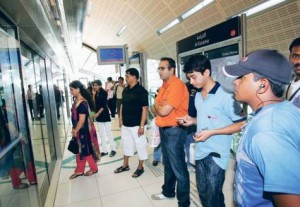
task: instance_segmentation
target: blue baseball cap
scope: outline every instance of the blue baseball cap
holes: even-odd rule
[[[285,84],[289,84],[291,80],[292,76],[293,68],[292,64],[281,54],[277,50],[261,49],[250,53],[242,60],[237,64],[225,66],[223,72],[226,76],[231,77],[239,77],[253,72],[271,80],[274,80]]]

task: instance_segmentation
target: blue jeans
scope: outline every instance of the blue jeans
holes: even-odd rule
[[[203,206],[204,207],[225,207],[224,198],[223,191],[222,193],[222,188],[225,178],[225,170],[224,170],[217,165],[214,161],[212,156],[208,156],[203,159],[199,160],[196,160],[196,173],[197,187],[200,199]]]
[[[159,161],[160,163],[161,159],[161,144],[158,145],[158,146],[153,149],[153,161]]]
[[[161,144],[163,157],[164,169],[164,184],[162,187],[162,194],[167,197],[175,197],[175,186],[177,181],[177,186],[176,191],[177,193],[178,205],[184,207],[188,207],[190,204],[190,189],[189,174],[187,169],[187,165],[185,161],[185,156],[184,147],[186,140],[186,132],[183,128],[177,127],[171,127],[167,128],[160,128]]]

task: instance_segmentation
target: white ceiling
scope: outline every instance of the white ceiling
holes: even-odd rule
[[[92,9],[90,15],[85,18],[83,34],[83,43],[88,45],[96,49],[99,45],[120,45],[127,44],[129,48],[129,53],[135,51],[146,52],[148,58],[158,59],[162,56],[176,57],[176,42],[184,38],[208,28],[226,20],[232,16],[241,12],[259,3],[265,1],[259,0],[216,0],[211,4],[161,35],[157,35],[156,31],[169,23],[177,17],[200,2],[197,0],[91,0],[92,4]],[[280,50],[284,53],[287,53],[288,43],[295,37],[300,35],[300,0],[291,0],[286,3],[259,14],[247,20],[248,28],[248,50],[258,49],[263,47],[267,48],[271,47]],[[128,27],[119,38],[116,34],[124,24]]]

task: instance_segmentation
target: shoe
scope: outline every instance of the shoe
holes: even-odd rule
[[[140,169],[136,169],[136,170],[132,176],[133,178],[137,178],[138,177],[144,173],[144,168]]]
[[[157,194],[154,194],[150,197],[154,200],[161,200],[172,199],[176,197],[167,197],[165,196],[161,193]]]
[[[130,170],[129,166],[124,167],[122,166],[118,168],[113,172],[115,173],[119,173]]]
[[[21,184],[17,186],[13,186],[14,189],[24,189],[28,188],[28,184],[25,183],[21,183]]]
[[[69,177],[70,181],[72,179],[78,178],[76,177],[82,176],[85,174],[83,173],[79,173],[81,174],[75,173],[73,174]]]
[[[160,161],[155,161],[155,159],[152,163],[153,166],[157,166],[159,162]]]
[[[108,155],[108,152],[104,153],[103,151],[101,154],[101,157]]]
[[[116,151],[112,150],[109,156],[110,157],[114,157],[116,155]]]
[[[93,172],[93,171],[90,170],[88,171],[85,173],[84,172],[84,176],[90,176],[96,173],[98,173],[98,170]]]

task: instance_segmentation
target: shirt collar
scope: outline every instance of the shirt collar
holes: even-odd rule
[[[131,90],[135,88],[139,85],[139,82],[137,82],[131,89],[129,85],[126,87]]]
[[[214,86],[209,92],[209,94],[215,94],[220,86],[220,84],[216,81]],[[203,91],[202,90],[202,88],[198,89],[199,92]]]
[[[174,75],[172,75],[170,79],[167,81],[164,80],[163,83],[163,87],[166,87],[172,83],[177,77]]]

